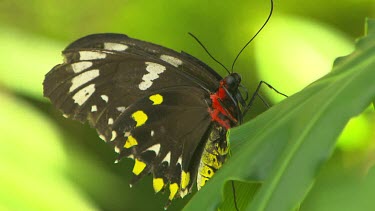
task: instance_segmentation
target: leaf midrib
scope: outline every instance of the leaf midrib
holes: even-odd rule
[[[306,127],[307,129],[303,131],[297,140],[296,143],[292,149],[287,155],[281,164],[280,169],[272,180],[270,180],[270,186],[269,190],[262,198],[258,207],[257,210],[265,210],[266,205],[268,204],[271,198],[271,193],[273,193],[279,183],[280,179],[282,178],[281,175],[283,175],[289,165],[291,160],[295,155],[298,150],[307,136],[311,131],[312,126],[316,124],[324,112],[331,104],[336,98],[348,85],[350,83],[361,73],[361,71],[357,71],[359,72],[353,74],[353,77],[352,77],[344,83],[342,85],[340,89],[328,100],[321,106],[321,108]],[[330,88],[332,86],[336,85],[336,83],[332,84],[332,85],[327,87],[326,89]]]

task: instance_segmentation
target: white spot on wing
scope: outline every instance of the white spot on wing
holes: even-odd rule
[[[121,152],[119,147],[117,146],[114,147],[115,152],[119,154]],[[117,161],[117,160],[116,159],[116,161]]]
[[[139,89],[142,90],[146,90],[150,87],[151,87],[153,83],[151,82],[153,81],[148,80],[146,81],[142,81],[139,85]]]
[[[145,62],[146,66],[147,64],[146,70],[148,73],[144,75],[143,74],[142,80],[143,80],[139,85],[139,89],[142,90],[146,90],[150,87],[151,87],[153,83],[152,81],[158,78],[159,78],[159,74],[163,73],[165,70],[166,69],[165,66],[156,63],[150,62]]]
[[[116,131],[112,131],[112,136],[110,141],[111,141],[115,140],[117,136],[117,132]]]
[[[150,134],[152,138],[154,135],[154,130],[151,130]]]
[[[79,54],[80,54],[80,58],[78,59],[83,60],[93,60],[102,59],[106,58],[106,54],[101,52],[91,51],[80,51]]]
[[[74,103],[76,103],[81,106],[81,105],[85,103],[88,99],[95,91],[95,84],[90,84],[77,92],[73,97]]]
[[[171,156],[170,158],[171,152],[168,152],[168,153],[162,161],[161,163],[166,161],[169,165],[170,161]]]
[[[167,55],[161,55],[160,58],[162,60],[176,67],[177,67],[183,63],[181,60],[175,57]]]
[[[101,98],[107,103],[109,98],[108,97],[107,95],[101,95]]]
[[[108,125],[112,125],[114,121],[113,118],[109,118],[108,121]]]
[[[146,81],[142,81],[139,85],[139,89],[142,90],[147,90],[150,86],[151,88],[152,82],[153,81],[148,80]]]
[[[182,166],[182,158],[181,155],[178,159],[177,164],[180,164],[181,168]]]
[[[146,149],[145,151],[154,151],[156,154],[157,156],[159,154],[160,148],[160,144],[156,144]]]
[[[188,194],[188,189],[184,189],[186,190],[180,191],[180,195],[182,199],[183,198]]]
[[[71,64],[72,69],[74,73],[79,73],[84,70],[92,66],[93,63],[88,61],[82,61],[84,62],[79,62]]]
[[[106,139],[104,135],[99,134],[99,138],[106,142]]]
[[[78,87],[83,85],[88,82],[94,79],[99,76],[99,71],[98,69],[94,69],[80,74],[74,77],[71,81],[72,84],[69,90],[69,92],[71,92],[78,88]]]
[[[104,43],[104,49],[108,50],[121,51],[125,51],[128,47],[128,46],[123,44],[117,43]]]
[[[96,105],[92,105],[91,108],[91,112],[96,112],[97,110],[97,106]]]
[[[120,112],[124,112],[126,108],[127,107],[122,106],[120,107],[115,108]]]
[[[124,135],[124,137],[126,137],[130,136],[130,132],[125,132]]]

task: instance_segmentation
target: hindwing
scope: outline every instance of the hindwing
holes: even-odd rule
[[[111,142],[114,146],[116,151],[120,154],[119,159],[130,156],[136,160],[133,170],[135,176],[131,183],[132,184],[145,175],[151,172],[154,178],[154,188],[157,193],[168,184],[171,191],[170,200],[178,196],[183,195],[189,191],[193,184],[192,179],[196,177],[196,169],[195,156],[199,156],[203,149],[201,143],[205,143],[207,138],[206,134],[211,128],[211,119],[207,111],[208,106],[205,100],[207,96],[201,89],[188,87],[175,87],[165,89],[147,96],[134,103],[122,113],[112,126],[112,137]]]

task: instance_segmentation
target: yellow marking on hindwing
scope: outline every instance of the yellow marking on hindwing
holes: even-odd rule
[[[124,145],[124,148],[131,148],[133,146],[138,145],[138,143],[136,139],[132,136],[130,136],[132,135],[128,136],[126,141]]]
[[[174,183],[169,185],[170,193],[169,200],[173,200],[179,188],[177,183]]]
[[[199,183],[197,189],[200,190],[200,188],[204,186],[209,179],[209,178],[202,177],[200,181],[196,181]]]
[[[164,182],[162,178],[153,178],[153,186],[154,190],[156,193],[160,191],[164,186]]]
[[[156,94],[149,97],[149,98],[152,102],[153,100],[153,105],[160,105],[163,101],[163,96],[159,94]]]
[[[181,188],[184,189],[187,187],[190,181],[190,172],[188,172],[182,171],[181,176]]]
[[[132,171],[135,175],[139,175],[144,169],[146,167],[146,163],[143,162],[137,159],[135,159],[135,165],[134,163],[133,171]]]
[[[142,125],[147,121],[148,117],[143,111],[139,110],[137,111],[132,114],[132,118],[136,121],[136,126],[134,127],[138,127]]]

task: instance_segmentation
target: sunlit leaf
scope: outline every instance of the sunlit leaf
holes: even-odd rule
[[[303,199],[310,187],[321,165],[328,159],[334,148],[337,138],[351,117],[358,115],[370,104],[375,95],[375,51],[375,39],[371,36],[367,36],[357,43],[355,52],[343,58],[336,62],[333,70],[327,75],[311,84],[300,92],[288,98],[255,119],[243,125],[232,130],[230,138],[233,148],[233,155],[228,162],[203,189],[196,194],[191,202],[186,206],[186,210],[211,210],[216,208],[223,194],[222,187],[227,181],[232,179],[248,181],[265,181],[252,202],[246,208],[250,210],[294,210]]]

